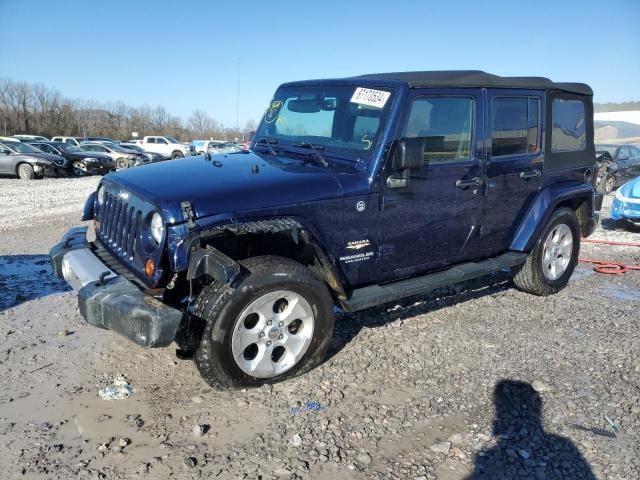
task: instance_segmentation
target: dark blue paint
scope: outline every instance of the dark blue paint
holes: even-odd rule
[[[355,161],[326,154],[329,167],[320,166],[297,155],[280,150],[278,156],[270,155],[269,149],[253,144],[251,153],[214,155],[210,161],[200,156],[147,165],[108,175],[102,183],[110,188],[134,192],[135,203],[148,215],[159,210],[168,226],[162,247],[155,252],[137,249],[133,257],[124,260],[141,279],[151,286],[159,285],[162,269],[178,273],[187,269],[190,249],[198,238],[222,225],[261,219],[289,217],[301,222],[334,265],[345,289],[414,275],[462,261],[480,259],[508,250],[528,251],[554,207],[564,200],[593,194],[591,185],[585,183],[584,171],[546,172],[541,178],[528,180],[519,179],[519,172],[536,167],[543,169],[544,145],[539,152],[512,158],[492,159],[489,121],[491,96],[501,93],[496,89],[411,89],[403,82],[360,79],[302,81],[306,84],[327,84],[390,88],[395,92],[388,119],[369,158]],[[390,146],[399,138],[411,100],[417,95],[463,95],[475,98],[475,123],[472,160],[464,162],[427,165],[413,174],[406,189],[388,189],[385,182],[390,173]],[[196,228],[189,228],[183,219],[179,204],[190,201],[196,217]],[[142,273],[145,257],[152,256],[162,268],[151,280]],[[455,187],[456,180],[480,176],[484,185],[464,190]],[[520,91],[524,95],[538,96],[541,101],[541,112],[545,112],[545,91]],[[362,254],[366,260],[351,262]]]

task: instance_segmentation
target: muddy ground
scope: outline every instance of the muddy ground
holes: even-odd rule
[[[322,366],[304,376],[275,386],[240,392],[213,391],[199,377],[191,361],[177,359],[173,348],[145,350],[112,333],[87,326],[77,312],[75,295],[51,274],[46,253],[66,229],[77,224],[84,197],[96,186],[97,178],[25,182],[0,178],[0,414],[0,478],[177,479],[203,478],[459,479],[472,475],[482,478],[640,478],[640,271],[618,276],[596,275],[589,264],[580,265],[568,287],[558,295],[542,299],[515,291],[506,273],[351,315],[340,315],[329,356]],[[640,248],[584,244],[581,255],[640,264]],[[129,399],[106,401],[96,394],[119,374],[124,374],[136,390]],[[639,242],[640,235],[605,220],[595,238]]]

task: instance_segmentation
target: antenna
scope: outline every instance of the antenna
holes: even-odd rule
[[[240,59],[238,56],[237,63],[237,68],[238,66],[237,75],[237,89],[236,108],[236,130],[239,130],[239,106],[240,84]]]

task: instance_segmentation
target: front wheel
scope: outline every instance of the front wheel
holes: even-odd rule
[[[79,177],[86,176],[88,173],[88,169],[85,163],[81,161],[77,161],[72,164],[72,168],[73,174],[74,176]]]
[[[615,188],[616,186],[616,182],[615,175],[608,175],[605,179],[603,185],[603,193],[608,194],[612,192]]]
[[[560,208],[554,212],[534,247],[523,264],[517,268],[513,279],[514,283],[519,290],[536,295],[545,296],[559,292],[566,286],[577,264],[580,245],[580,227],[576,217],[574,211],[568,208]]]
[[[129,161],[128,159],[124,157],[119,157],[121,158],[116,159],[116,169],[120,170],[129,168]]]
[[[176,151],[172,153],[171,158],[174,159],[185,157],[183,153],[179,151]]]
[[[206,322],[203,334],[194,356],[195,362],[202,377],[213,387],[239,388],[277,382],[303,373],[319,365],[323,360],[329,345],[333,331],[333,302],[326,286],[305,267],[297,262],[281,257],[263,256],[241,261],[244,271],[232,288],[215,282],[203,289],[194,306],[193,313]]]
[[[29,180],[31,180],[35,178],[35,172],[32,166],[28,164],[24,163],[19,165],[18,170],[18,175],[20,179]]]

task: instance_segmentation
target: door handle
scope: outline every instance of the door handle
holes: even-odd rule
[[[527,180],[531,178],[535,178],[539,177],[543,174],[540,170],[534,169],[533,170],[520,172],[519,177],[522,179]]]
[[[457,180],[455,184],[457,188],[465,189],[469,187],[479,186],[483,183],[482,182],[481,178],[477,177],[473,177],[472,179],[468,180],[463,180],[461,179]]]

